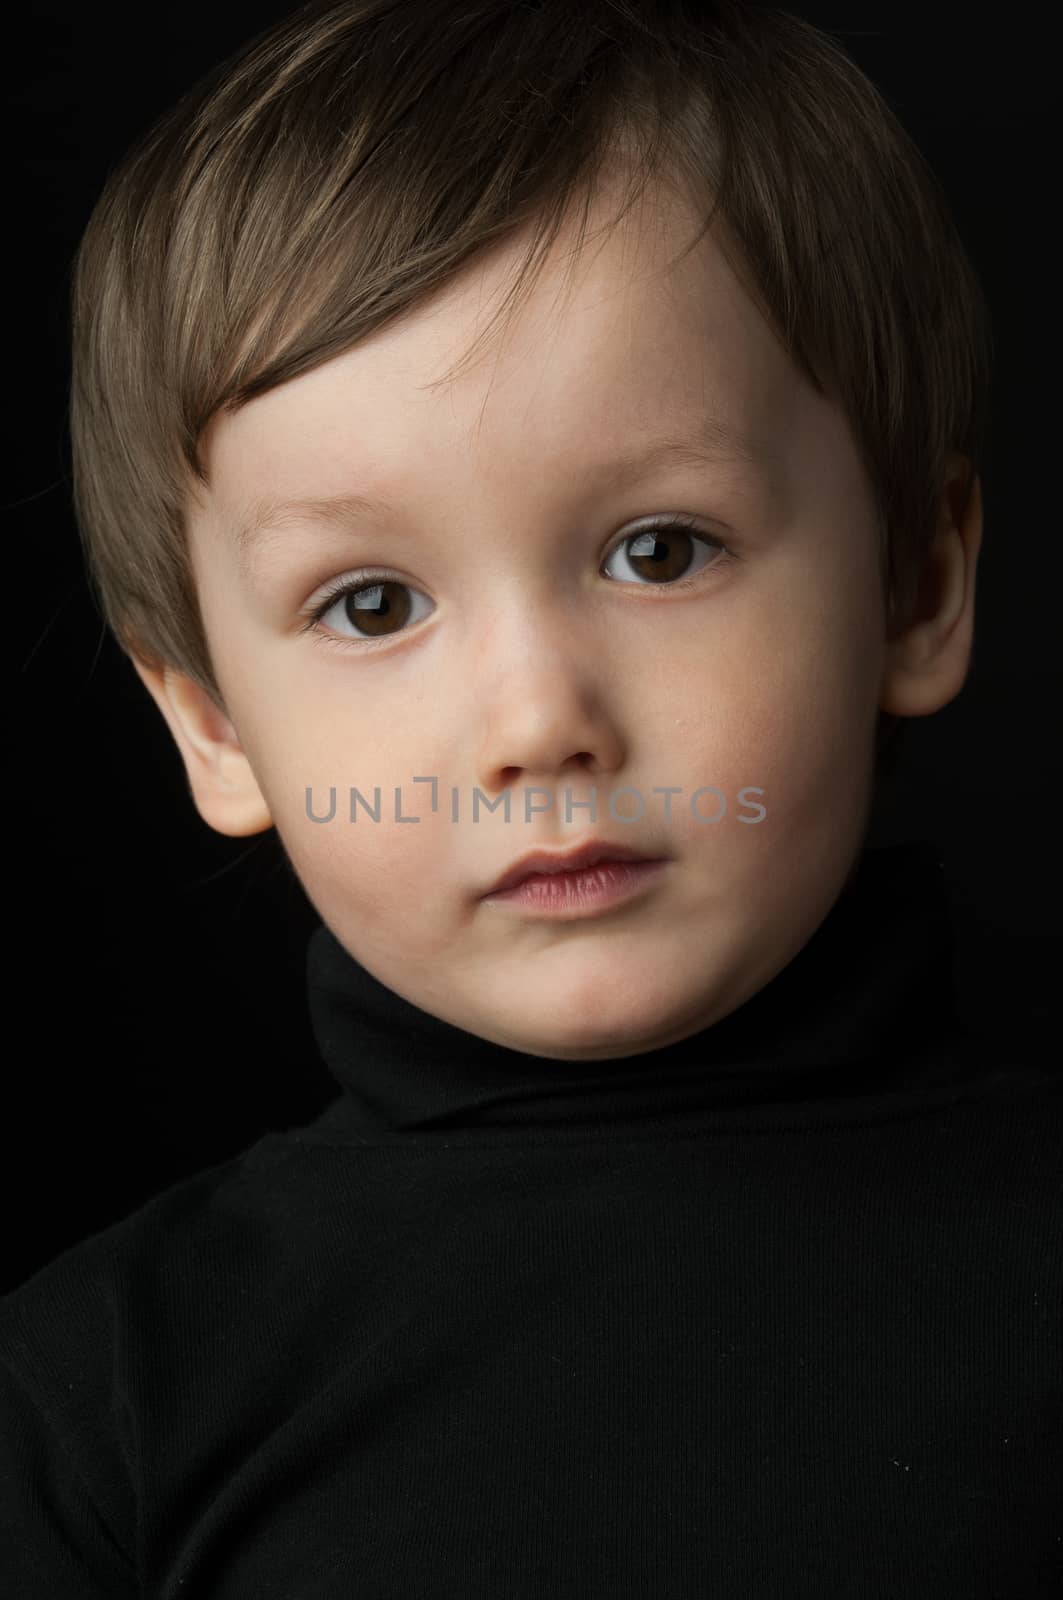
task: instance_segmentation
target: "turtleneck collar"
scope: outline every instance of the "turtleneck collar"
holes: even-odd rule
[[[345,1092],[327,1115],[329,1126],[360,1138],[445,1129],[583,1127],[629,1122],[639,1125],[704,1109],[747,1109],[842,1097],[846,1101],[948,1080],[953,1069],[948,1044],[964,1034],[956,1014],[954,975],[955,942],[944,871],[935,846],[920,841],[864,852],[841,895],[815,933],[781,972],[735,1011],[682,1041],[638,1055],[590,1062],[559,1060],[511,1050],[451,1024],[400,997],[352,958],[324,923],[310,937],[307,955],[308,998],[313,1032],[325,1063]]]

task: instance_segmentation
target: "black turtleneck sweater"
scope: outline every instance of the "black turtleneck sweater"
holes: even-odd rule
[[[309,996],[316,1039],[343,1092],[314,1123],[268,1136],[59,1256],[0,1302],[0,1592],[12,1600],[416,1600],[616,1599],[772,1600],[1034,1600],[1063,1592],[1063,1361],[1060,1077],[1050,1069],[990,1056],[955,1020],[952,932],[942,870],[929,846],[870,851],[823,924],[783,972],[731,1015],[686,1041],[635,1057],[589,1064],[535,1057],[487,1042],[421,1011],[375,980],[321,926],[309,943]]]

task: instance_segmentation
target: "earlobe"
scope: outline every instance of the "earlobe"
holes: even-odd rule
[[[961,503],[966,461],[955,453],[949,457],[938,531],[921,573],[916,601],[908,625],[887,643],[879,710],[902,718],[929,715],[947,705],[961,690],[968,676],[973,640],[977,560],[981,544],[983,520],[980,478],[975,475],[965,508]]]
[[[218,832],[235,837],[254,835],[274,825],[271,814],[232,721],[198,683],[169,667],[154,667],[131,655],[132,664],[165,718],[183,759],[194,803],[202,818]]]

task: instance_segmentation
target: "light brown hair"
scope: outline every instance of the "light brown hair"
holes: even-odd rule
[[[190,496],[210,484],[197,448],[209,420],[334,357],[424,301],[485,247],[530,221],[534,237],[510,293],[456,371],[471,361],[500,318],[518,310],[567,215],[582,205],[581,241],[599,175],[620,158],[630,179],[624,211],[657,179],[679,185],[717,232],[732,265],[806,378],[843,407],[877,500],[887,625],[903,623],[938,516],[947,451],[969,461],[968,493],[985,451],[992,344],[988,309],[938,181],[881,94],[833,39],[791,14],[729,0],[393,0],[316,0],[274,24],[208,73],[139,139],[108,176],[75,255],[71,292],[72,352],[70,423],[75,511],[97,604],[123,649],[191,676],[221,705],[190,566],[186,521]],[[896,733],[896,718],[881,718],[880,736]]]

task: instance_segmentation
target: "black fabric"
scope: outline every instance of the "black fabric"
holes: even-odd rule
[[[1060,1078],[1049,1064],[1001,1058],[964,1034],[954,1012],[955,949],[943,872],[932,847],[871,851],[826,920],[783,973],[717,1025],[661,1051],[595,1064],[548,1060],[497,1046],[426,1014],[372,978],[322,926],[308,947],[308,993],[315,1036],[341,1093],[312,1124],[271,1134],[60,1256],[0,1302],[0,1592],[14,1596],[248,1600],[439,1597],[950,1597],[1027,1600],[1058,1594],[1063,1573],[1063,1314],[1060,1285],[1063,1204]]]

